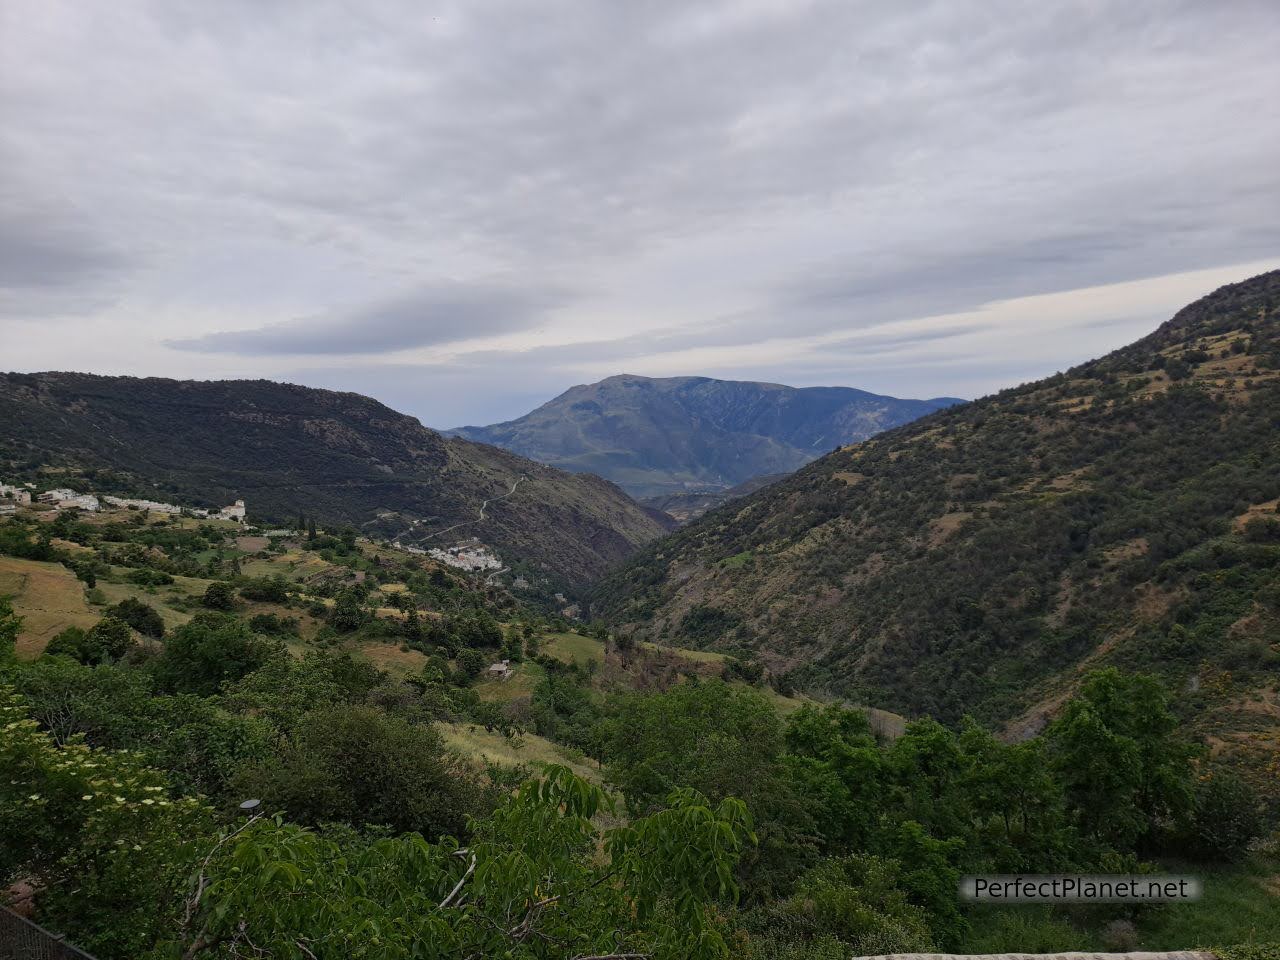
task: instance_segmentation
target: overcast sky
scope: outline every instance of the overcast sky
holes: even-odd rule
[[[622,372],[847,385],[903,396],[974,395],[1050,373],[1138,337],[1202,292],[1280,264],[1280,3],[1270,0],[1064,2],[781,0],[635,2],[366,0],[0,0],[0,370],[65,369],[196,378],[265,377],[368,393],[437,427],[512,418],[571,385]]]

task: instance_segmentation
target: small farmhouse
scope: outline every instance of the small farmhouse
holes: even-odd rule
[[[514,672],[510,665],[510,661],[506,659],[493,664],[488,668],[487,675],[492,679],[508,680],[512,676]]]

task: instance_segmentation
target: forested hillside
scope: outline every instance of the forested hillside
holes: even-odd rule
[[[930,714],[953,722],[965,713],[1036,728],[1085,667],[1106,664],[1154,670],[1185,691],[1181,708],[1259,772],[1276,761],[1280,617],[1280,271],[1220,289],[1187,307],[1142,341],[1066,372],[942,412],[834,453],[748,498],[735,501],[648,548],[599,586],[593,609],[621,629],[639,637],[756,653],[797,686],[833,691],[910,715]]]
[[[790,472],[836,446],[861,439],[959,401],[953,397],[928,400],[899,399],[846,387],[796,388],[779,384],[719,380],[703,377],[652,378],[620,374],[593,384],[576,386],[517,420],[484,427],[463,427],[453,432],[574,472],[593,472],[614,481],[636,497],[658,497],[689,492],[721,491],[760,476]]]
[[[480,536],[510,561],[525,561],[569,583],[583,583],[668,528],[666,518],[636,504],[612,484],[590,476],[573,476],[497,449],[441,435],[369,398],[267,381],[186,381],[45,373],[0,375],[0,476],[55,470],[60,483],[80,478],[98,492],[131,492],[213,507],[244,498],[252,516],[281,522],[303,513],[330,524],[349,523],[390,537],[412,530],[411,540],[442,546],[432,535],[454,528],[459,536]],[[515,494],[507,496],[521,477],[528,477]],[[489,501],[483,524],[477,522],[484,502]]]

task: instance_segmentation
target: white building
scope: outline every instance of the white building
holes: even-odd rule
[[[241,500],[237,500],[234,504],[223,508],[216,514],[217,518],[222,519],[232,520],[239,523],[244,523],[246,518],[246,510],[245,501]]]
[[[469,571],[499,570],[503,568],[502,561],[486,546],[478,540],[472,540],[444,549],[434,548],[426,552],[429,556],[449,566]]]
[[[178,515],[183,512],[183,508],[177,505],[152,500],[142,499],[121,498],[105,494],[101,499],[108,505],[127,508],[132,507],[148,512],[170,515]]]
[[[0,483],[0,498],[11,500],[18,505],[26,505],[31,503],[31,495],[28,489],[12,485]]]
[[[42,502],[52,503],[59,509],[77,508],[89,512],[97,512],[100,508],[100,503],[97,497],[91,494],[82,494],[66,488],[58,488],[40,494],[37,499]]]

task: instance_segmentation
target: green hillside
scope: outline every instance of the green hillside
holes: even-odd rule
[[[1157,671],[1185,692],[1183,709],[1214,732],[1218,749],[1248,757],[1257,770],[1276,756],[1280,615],[1280,271],[1220,289],[1184,309],[1144,340],[1056,376],[944,411],[826,456],[787,479],[709,514],[668,538],[653,544],[598,586],[592,610],[637,637],[757,654],[802,688],[823,689],[911,715],[931,714],[952,722],[965,713],[1036,730],[1086,666],[1116,665]]]
[[[492,447],[445,437],[367,397],[264,381],[186,381],[45,373],[0,375],[0,477],[26,476],[39,470],[63,484],[83,477],[85,487],[108,493],[133,492],[195,505],[218,506],[244,498],[253,517],[279,522],[304,513],[328,524],[350,523],[389,537],[411,532],[409,540],[439,546],[461,537],[480,536],[510,563],[525,563],[566,583],[582,584],[668,528],[667,518],[637,505],[611,484],[593,476],[573,476]]]

